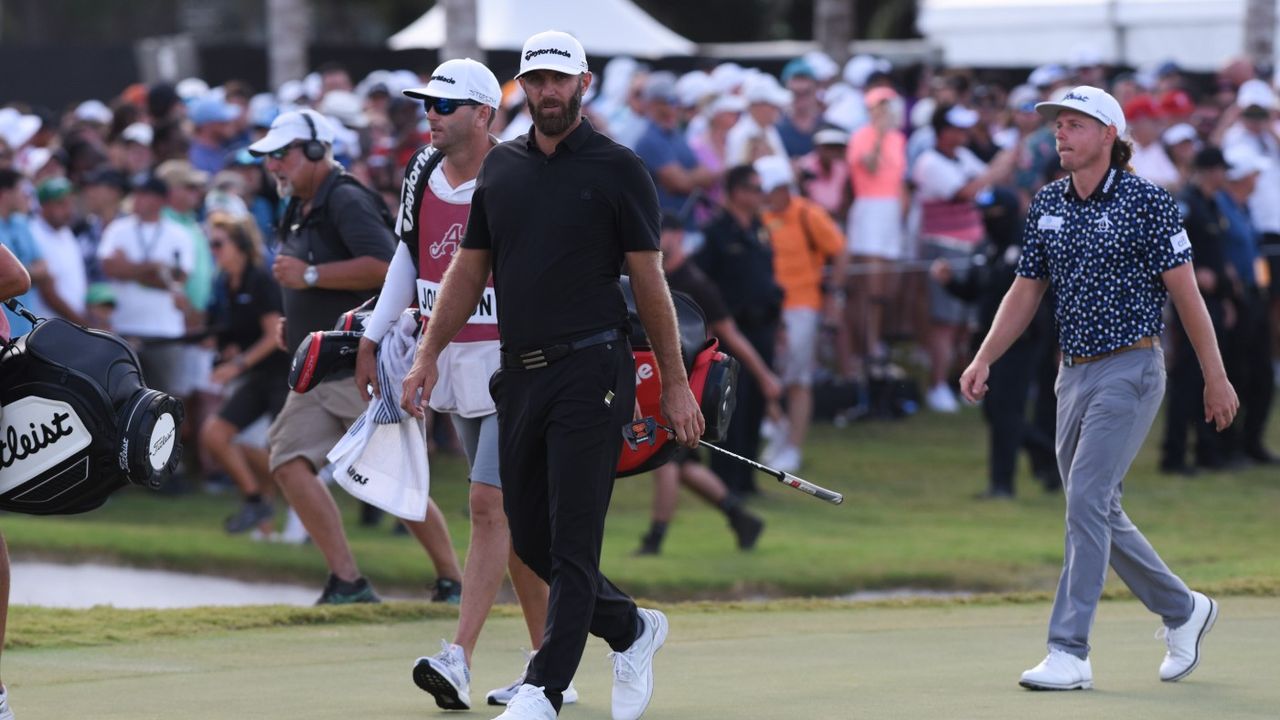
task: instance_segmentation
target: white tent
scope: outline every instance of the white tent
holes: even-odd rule
[[[922,0],[917,26],[926,38],[941,46],[946,63],[960,66],[1011,67],[1071,62],[1074,53],[1091,52],[1103,62],[1137,67],[1172,60],[1187,69],[1202,71],[1218,69],[1226,59],[1244,54],[1244,24],[1246,0]]]
[[[589,54],[610,56],[623,55],[645,58],[693,55],[697,49],[695,44],[670,30],[627,0],[477,0],[478,45],[485,50],[520,50],[528,37],[538,32],[554,29],[569,32],[579,39]],[[444,44],[446,33],[444,8],[439,3],[417,20],[390,38],[387,43],[392,49],[439,48]]]

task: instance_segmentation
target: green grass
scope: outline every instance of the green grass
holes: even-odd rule
[[[1133,600],[1102,603],[1091,640],[1095,691],[1035,694],[1016,687],[1018,674],[1042,658],[1048,603],[867,608],[818,603],[706,609],[701,606],[667,608],[672,632],[655,661],[655,694],[645,720],[875,718],[986,720],[1121,718],[1128,720],[1259,719],[1276,717],[1280,688],[1274,681],[1274,639],[1280,631],[1280,598],[1227,598],[1214,631],[1204,642],[1204,661],[1191,677],[1177,684],[1159,683],[1156,672],[1165,646],[1150,635],[1160,621]],[[409,679],[413,658],[435,650],[436,639],[454,631],[451,618],[414,619],[388,616],[380,623],[203,631],[104,646],[22,649],[4,654],[4,678],[17,716],[144,720],[239,718],[441,718],[445,716]],[[483,706],[483,693],[516,677],[527,642],[522,620],[509,614],[488,622],[472,662],[472,718],[491,718],[498,710]],[[604,643],[591,639],[574,680],[582,702],[564,708],[563,718],[608,718],[611,676]],[[190,611],[165,611],[161,617],[197,619]],[[95,610],[88,614],[103,623],[118,619]]]
[[[756,552],[736,552],[721,515],[686,494],[661,557],[630,557],[647,525],[651,483],[644,477],[618,481],[608,523],[602,565],[609,576],[635,595],[668,600],[790,595],[831,596],[866,589],[898,587],[1044,593],[1055,585],[1062,557],[1062,498],[1042,493],[1022,470],[1017,502],[978,502],[971,498],[985,483],[986,428],[976,410],[968,409],[957,418],[923,414],[905,421],[815,428],[802,476],[846,494],[844,506],[830,506],[759,476],[766,495],[754,505],[769,523]],[[320,584],[326,570],[316,548],[261,544],[223,534],[220,520],[232,510],[233,499],[195,494],[170,498],[132,489],[116,496],[105,508],[81,517],[0,516],[0,525],[16,557],[89,558],[141,566]],[[1195,585],[1229,593],[1280,593],[1280,524],[1280,471],[1261,469],[1174,479],[1155,473],[1159,421],[1125,483],[1126,508],[1175,571]],[[355,502],[335,488],[361,569],[381,588],[419,591],[434,574],[424,552],[409,538],[358,526]],[[459,459],[446,457],[433,462],[433,494],[448,517],[456,546],[463,552],[467,542],[465,473]],[[1271,446],[1280,448],[1280,433],[1272,422]]]

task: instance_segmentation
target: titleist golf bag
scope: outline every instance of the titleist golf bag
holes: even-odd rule
[[[672,298],[675,305],[682,356],[692,392],[699,404],[705,421],[704,441],[715,442],[722,440],[726,433],[736,402],[738,361],[720,351],[716,338],[708,338],[705,316],[695,302],[687,295],[672,291]],[[622,286],[628,307],[631,331],[630,339],[636,366],[636,396],[642,416],[655,418],[659,424],[671,424],[662,414],[660,405],[661,385],[656,358],[639,319],[628,277],[623,276]],[[617,467],[617,476],[622,477],[648,472],[668,462],[679,447],[667,433],[660,433],[655,444],[641,444],[633,448],[624,443]]]
[[[16,341],[6,342],[0,360],[0,510],[40,515],[81,513],[100,507],[111,493],[131,483],[157,489],[174,470],[181,456],[180,428],[184,412],[181,401],[145,386],[136,354],[126,342],[111,333],[87,329],[61,319],[36,320],[34,329]]]

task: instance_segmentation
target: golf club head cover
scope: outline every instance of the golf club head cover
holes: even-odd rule
[[[182,454],[180,431],[184,410],[180,400],[145,385],[137,355],[125,341],[112,333],[87,329],[57,318],[38,322],[33,330],[13,343],[0,359],[0,509],[38,515],[80,513],[100,507],[113,492],[131,483],[156,489],[173,473]]]
[[[307,334],[295,352],[288,378],[289,387],[295,392],[306,393],[335,372],[354,369],[362,332],[344,331],[318,331]]]

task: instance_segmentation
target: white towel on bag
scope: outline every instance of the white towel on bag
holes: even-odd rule
[[[430,482],[424,422],[400,410],[402,382],[411,366],[416,345],[417,322],[411,313],[405,312],[383,339],[378,349],[377,378],[381,396],[372,398],[368,407],[326,456],[334,465],[334,479],[352,496],[403,519],[422,521],[426,516]]]

